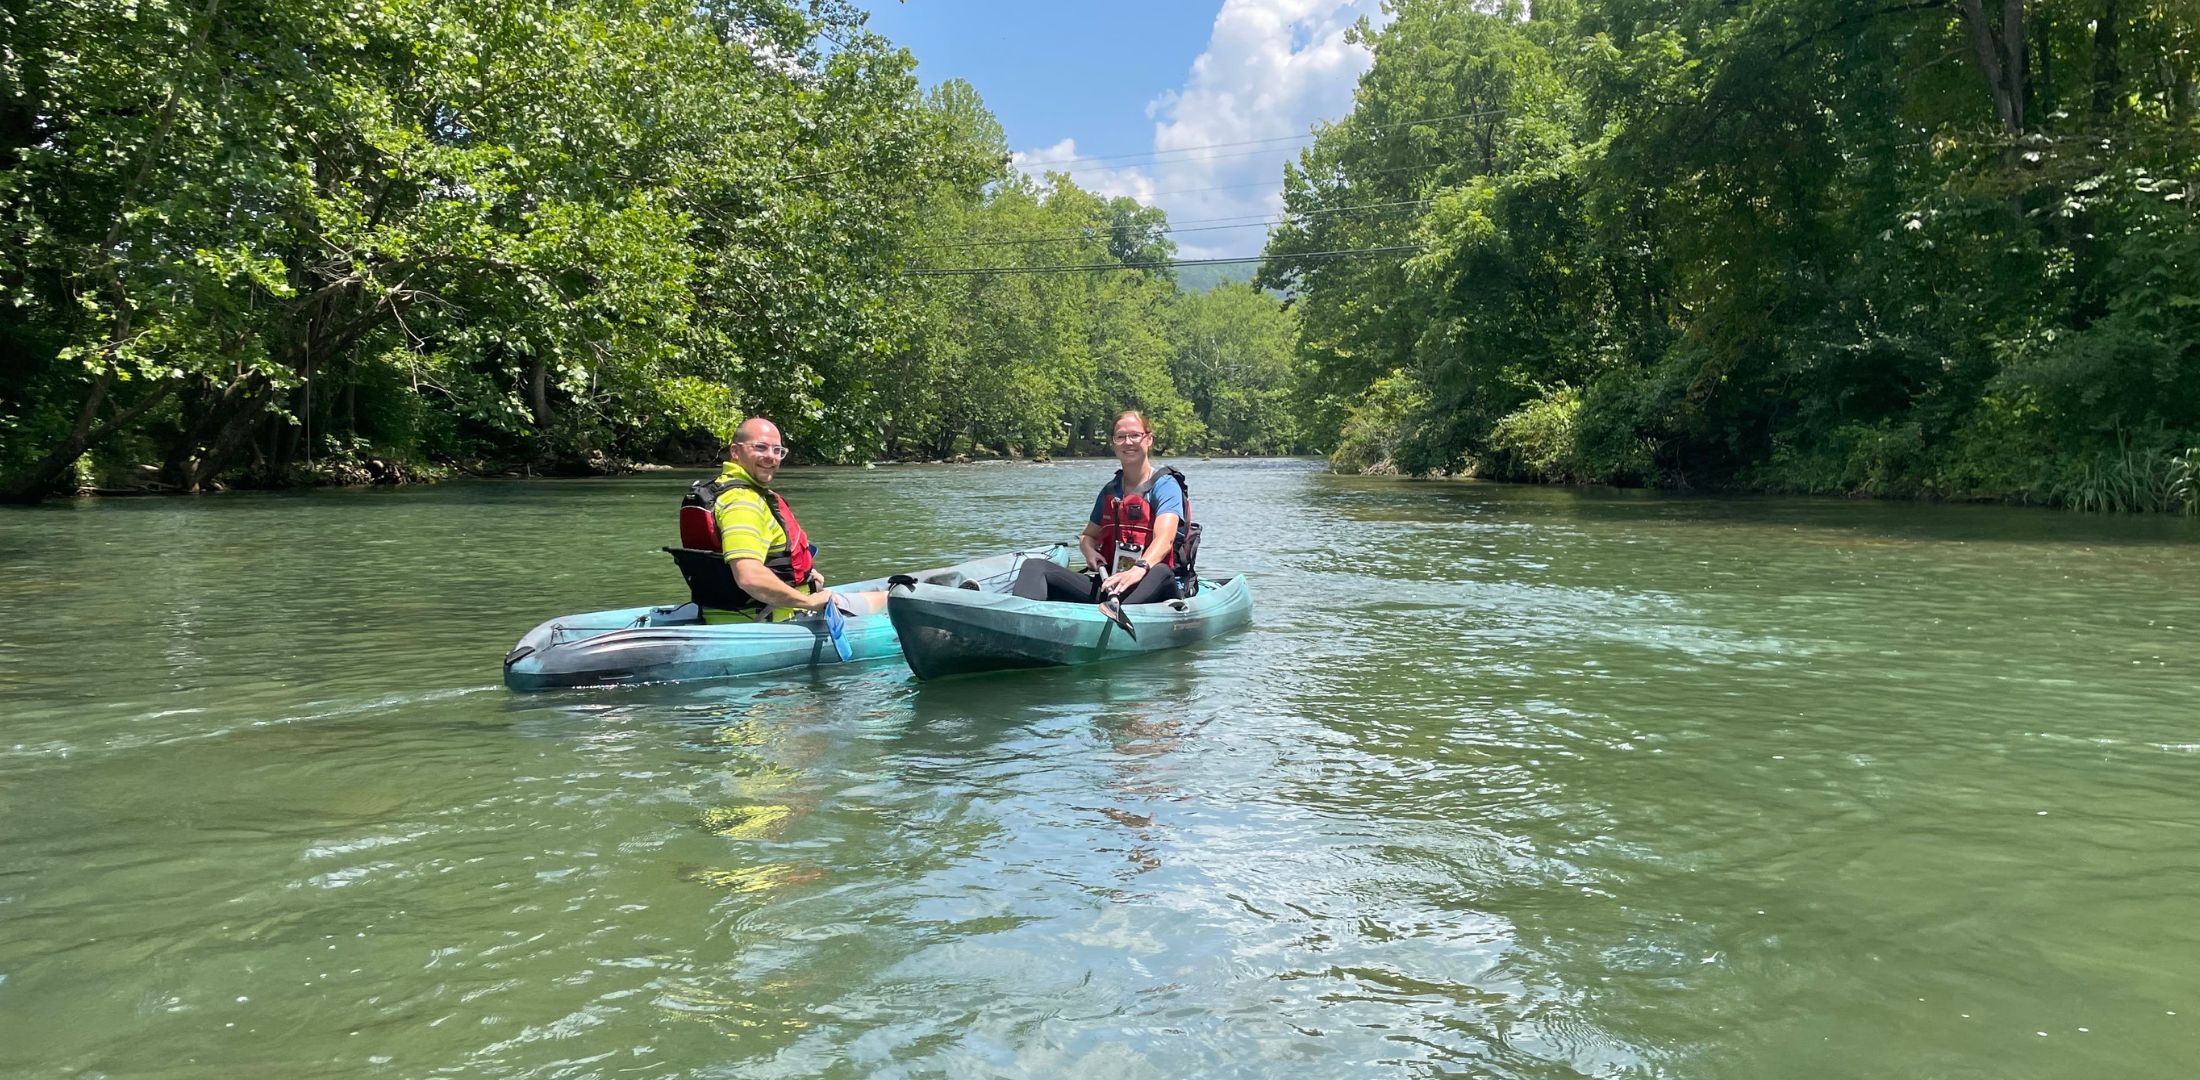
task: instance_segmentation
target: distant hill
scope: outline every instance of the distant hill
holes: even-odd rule
[[[1229,283],[1250,282],[1259,268],[1259,263],[1192,266],[1180,266],[1175,269],[1175,276],[1180,291],[1191,292],[1207,292],[1219,285]]]

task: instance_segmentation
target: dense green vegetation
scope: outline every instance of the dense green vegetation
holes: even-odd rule
[[[1341,468],[1473,473],[1503,478],[2016,500],[2098,509],[2190,509],[2199,504],[2200,346],[2200,9],[2189,0],[1948,0],[1860,4],[1844,0],[1721,2],[1399,0],[1390,24],[1362,35],[1375,54],[1350,117],[1326,129],[1287,174],[1286,200],[1297,221],[1271,235],[1270,256],[1411,242],[1425,249],[1411,258],[1268,263],[1260,283],[1292,294],[1303,328],[1301,402],[1308,431],[1338,432],[1333,458]]]
[[[1159,213],[1009,176],[999,128],[966,85],[920,93],[909,54],[872,34],[844,1],[515,0],[487,6],[440,0],[45,0],[7,3],[0,91],[0,491],[21,499],[88,484],[198,490],[217,484],[359,479],[372,472],[513,464],[581,470],[621,457],[706,456],[742,412],[774,415],[810,461],[989,450],[1041,454],[1078,447],[1116,407],[1149,409],[1174,448],[1272,450],[1296,443],[1283,391],[1291,363],[1289,315],[1250,288],[1180,302],[1164,267],[1059,275],[913,276],[911,269],[1000,267],[1050,260],[1137,265],[1168,254]],[[975,248],[974,236],[1046,242]]]
[[[2192,0],[1762,0],[1727,2],[1397,0],[1385,26],[1359,32],[1375,56],[1350,116],[1323,129],[1284,177],[1288,213],[1252,286],[1220,267],[1178,267],[1161,211],[1010,171],[1001,128],[967,84],[919,90],[910,55],[868,31],[847,0],[518,0],[485,8],[446,1],[10,0],[0,94],[0,494],[21,499],[88,485],[189,490],[479,468],[598,469],[624,459],[703,459],[744,412],[773,415],[806,460],[1088,453],[1116,409],[1144,408],[1168,450],[1329,451],[1338,467],[1537,480],[2015,500],[2105,510],[2200,508],[2200,17]]]

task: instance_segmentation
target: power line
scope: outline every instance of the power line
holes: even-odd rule
[[[1288,217],[1301,217],[1377,208],[1416,205],[1427,205],[1433,200],[1421,199],[1414,199],[1300,211],[1282,211]],[[1238,215],[1205,219],[1187,219],[1176,224],[1183,225],[1200,224],[1211,222],[1240,220],[1255,217],[1262,217],[1266,215]]]
[[[1126,233],[1134,227],[1121,226],[1094,230],[1088,233],[1031,238],[1007,238],[973,241],[951,244],[925,245],[928,250],[943,251],[990,247],[1038,245],[1081,242],[1097,242],[1110,239],[1117,233]],[[1191,228],[1173,228],[1136,234],[1141,239],[1154,235],[1241,229],[1270,226],[1278,222],[1264,220],[1232,225],[1220,225]]]
[[[1201,259],[1063,265],[963,268],[919,268],[901,271],[904,276],[972,276],[994,274],[1012,274],[1100,272],[1243,264],[1274,261],[1322,259],[1363,255],[1426,251],[1419,245],[1392,246],[1344,249],[1283,255]]]
[[[1046,167],[1077,162],[1102,162],[1175,153],[1188,153],[1199,150],[1246,146],[1273,142],[1298,141],[1318,137],[1314,134],[1299,134],[1250,140],[1216,143],[1112,155],[1080,155],[1060,158],[1031,160],[1017,163],[1019,167]]]
[[[1233,218],[1191,219],[1195,221],[1242,221],[1238,224],[1185,227],[1174,226],[1147,232],[1139,232],[1139,236],[1227,230],[1290,224],[1301,218],[1323,214],[1372,209],[1427,205],[1431,200],[1401,200],[1392,202],[1304,211],[1278,218],[1261,216],[1256,219],[1250,214]],[[952,243],[934,243],[921,245],[926,249],[940,251],[987,247],[1079,242],[1093,242],[1139,228],[1131,225],[1097,226],[1084,232],[1035,237],[986,238]]]
[[[1048,172],[1072,173],[1087,171],[1118,171],[1122,169],[1153,165],[1192,163],[1252,157],[1275,153],[1279,151],[1294,152],[1305,148],[1294,146],[1280,146],[1239,152],[1162,160],[1158,158],[1150,162],[1136,162],[1118,166],[1094,164],[1088,165],[1072,165],[1065,168],[1053,165],[1019,167],[1043,169]],[[1062,159],[1066,162],[1075,161],[1080,159]],[[1176,151],[1158,151],[1154,153],[1168,153]]]
[[[1349,177],[1338,177],[1344,180],[1355,180],[1366,177],[1402,172],[1423,171],[1455,163],[1450,161],[1438,161],[1425,164],[1359,172]],[[1148,193],[1144,198],[1157,198],[1168,195],[1176,195],[1267,186],[1276,181],[1257,181],[1251,183]]]
[[[1100,162],[1166,154],[1185,154],[1200,150],[1254,145],[1275,142],[1300,141],[1318,138],[1319,132],[1162,149],[1123,154],[1090,156],[1086,155],[1021,162],[1017,167],[1041,167],[1074,162]],[[1510,110],[1497,108],[1365,126],[1357,130],[1371,133],[1396,128],[1500,115]]]

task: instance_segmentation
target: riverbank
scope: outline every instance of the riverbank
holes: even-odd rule
[[[2003,475],[1992,485],[1964,482],[1962,477],[1871,474],[1862,478],[1810,476],[1774,469],[1754,470],[1716,482],[1691,483],[1684,473],[1665,474],[1649,484],[1613,484],[1563,473],[1543,475],[1519,469],[1487,475],[1474,466],[1451,473],[1441,469],[1415,473],[1403,472],[1387,459],[1358,467],[1331,465],[1338,473],[1434,482],[1466,481],[1582,489],[1644,490],[1703,495],[1768,497],[1791,496],[1831,497],[1868,501],[1989,505],[2117,514],[2200,515],[2200,447],[2176,454],[2163,451],[2093,455],[2037,465],[2029,482]]]
[[[1723,483],[1620,485],[1581,481],[1562,476],[1484,475],[1473,470],[1406,473],[1386,460],[1358,468],[1342,467],[1334,460],[1298,455],[1259,455],[1214,450],[1157,454],[1158,459],[1176,463],[1268,458],[1322,460],[1332,472],[1424,483],[1478,482],[1582,490],[1636,490],[1712,496],[1753,497],[1810,496],[1897,503],[1987,505],[2102,513],[2156,513],[2177,516],[2200,516],[2200,453],[2136,455],[2072,465],[2069,477],[2031,487],[1978,490],[1880,482],[1850,485],[1801,483],[1783,474],[1760,473]],[[607,478],[683,470],[712,470],[720,465],[716,457],[644,462],[594,452],[579,462],[492,462],[473,460],[424,464],[371,455],[331,457],[293,470],[286,481],[243,480],[211,483],[194,493],[160,481],[157,466],[135,466],[140,483],[125,485],[83,485],[55,497],[108,498],[327,488],[397,487],[437,483],[448,479],[505,480]],[[944,457],[877,458],[860,464],[863,468],[1107,461],[1107,454],[1024,456],[1012,453],[959,453]]]
[[[297,467],[282,481],[246,477],[233,481],[214,481],[193,492],[161,480],[158,466],[140,465],[128,471],[141,479],[133,484],[81,484],[53,498],[101,498],[194,495],[321,488],[397,487],[437,483],[449,479],[510,480],[608,478],[684,470],[713,470],[721,464],[716,458],[649,463],[599,454],[579,463],[499,462],[468,461],[425,464],[375,456],[335,458]],[[1109,455],[1039,455],[957,454],[944,458],[882,458],[860,463],[863,468],[1001,464],[1047,464],[1070,461],[1108,461]],[[1249,459],[1272,456],[1218,451],[1157,456],[1170,461]]]
[[[599,456],[588,462],[562,465],[525,462],[467,462],[421,463],[379,456],[343,457],[302,464],[280,479],[247,475],[236,479],[210,481],[195,491],[165,481],[158,466],[141,465],[127,471],[138,479],[134,483],[82,483],[53,497],[143,497],[277,491],[310,488],[363,488],[425,485],[455,478],[484,479],[537,479],[629,476],[688,468],[708,468],[708,463],[662,464]]]

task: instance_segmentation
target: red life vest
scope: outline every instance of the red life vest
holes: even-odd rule
[[[735,477],[724,481],[696,481],[684,498],[679,512],[682,546],[722,554],[723,546],[715,515],[717,500],[724,492],[736,488],[747,488],[763,495],[766,506],[787,536],[788,546],[786,553],[767,557],[764,566],[783,582],[798,589],[805,587],[813,569],[816,550],[783,498],[774,491]]]
[[[1143,549],[1150,549],[1153,541],[1154,522],[1157,512],[1151,493],[1152,487],[1163,475],[1175,479],[1183,495],[1184,512],[1168,556],[1155,565],[1167,567],[1174,571],[1190,565],[1191,560],[1183,540],[1190,527],[1192,515],[1188,484],[1181,472],[1173,467],[1164,467],[1155,471],[1145,486],[1136,492],[1124,494],[1122,471],[1118,470],[1110,486],[1113,493],[1102,501],[1098,549],[1104,558],[1111,558],[1115,547],[1124,544],[1133,544]]]

